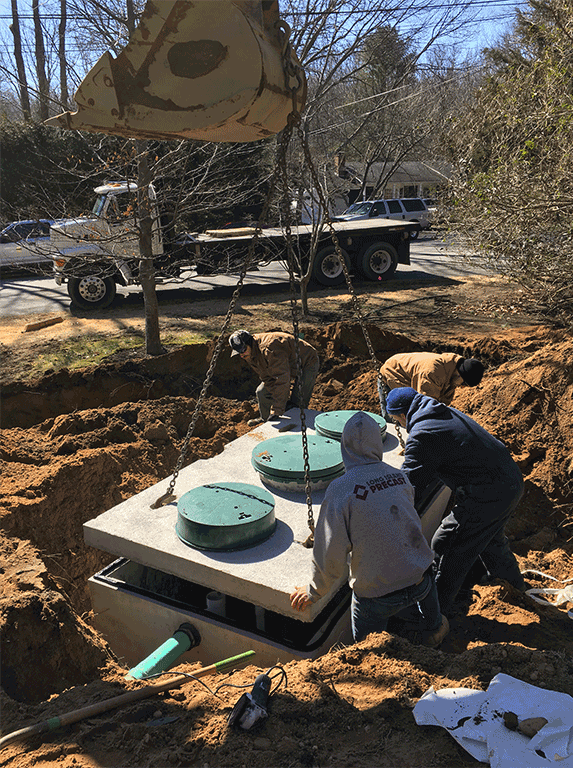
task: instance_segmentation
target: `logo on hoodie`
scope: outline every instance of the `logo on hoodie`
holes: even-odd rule
[[[365,500],[367,496],[369,491],[365,486],[357,484],[355,485],[353,493],[356,498],[360,500]]]

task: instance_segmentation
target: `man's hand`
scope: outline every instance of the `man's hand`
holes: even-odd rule
[[[291,602],[291,606],[297,610],[304,611],[312,602],[307,592],[306,587],[295,587],[295,591],[290,595]]]

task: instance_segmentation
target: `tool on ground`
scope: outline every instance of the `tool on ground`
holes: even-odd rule
[[[102,713],[181,686],[185,683],[197,680],[205,676],[226,671],[241,664],[252,657],[256,653],[251,650],[215,663],[206,667],[200,668],[188,674],[179,674],[165,682],[139,688],[95,704],[57,716],[8,734],[0,739],[0,748],[34,735],[39,735]]]
[[[271,683],[271,678],[265,673],[259,675],[256,679],[251,692],[244,693],[236,703],[228,718],[228,726],[237,726],[244,730],[250,730],[257,722],[268,717],[267,707]]]
[[[268,717],[268,701],[283,682],[287,686],[287,677],[284,668],[279,665],[275,665],[257,677],[251,691],[243,694],[235,705],[228,718],[228,727],[236,726],[243,730],[249,730],[258,722]],[[278,678],[278,682],[271,691],[272,681]],[[275,675],[271,675],[274,669],[278,671]],[[222,684],[217,690],[226,685],[233,684]],[[233,686],[237,688],[246,686]]]

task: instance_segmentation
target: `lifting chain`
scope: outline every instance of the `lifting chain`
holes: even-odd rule
[[[157,509],[174,501],[176,497],[174,491],[178,475],[182,468],[189,448],[189,444],[199,417],[207,391],[211,383],[216,365],[233,315],[235,306],[239,298],[246,275],[251,265],[255,260],[255,249],[261,235],[263,222],[267,219],[268,213],[277,182],[278,176],[286,162],[281,158],[286,158],[287,150],[292,137],[294,121],[289,118],[286,128],[282,131],[279,147],[277,160],[270,179],[268,192],[253,237],[249,243],[247,254],[241,268],[239,279],[231,298],[225,319],[221,328],[203,385],[200,393],[172,476],[167,491],[149,506],[153,509]]]
[[[305,409],[302,398],[302,379],[303,375],[302,362],[300,351],[300,336],[298,320],[298,311],[292,234],[291,225],[291,197],[288,178],[286,151],[280,158],[281,181],[283,185],[282,206],[285,220],[284,224],[287,252],[287,264],[289,275],[291,316],[295,343],[296,366],[297,370],[296,383],[299,401],[304,470],[305,488],[307,508],[307,520],[310,533],[303,545],[307,548],[312,548],[314,541],[314,532],[315,528],[312,504],[310,477],[310,467]],[[291,114],[293,127],[300,124],[300,116],[296,111]]]
[[[352,283],[347,263],[329,213],[328,207],[318,175],[311,156],[307,139],[299,123],[297,127],[297,131],[302,145],[307,165],[310,171],[314,187],[318,195],[324,221],[328,229],[334,248],[342,267],[346,283],[350,294],[353,308],[362,330],[373,368],[376,372],[378,389],[380,396],[381,411],[383,416],[386,410],[385,405],[385,385],[380,374],[380,363],[376,356],[360,306],[359,300]],[[399,425],[395,422],[395,427],[400,445],[403,451],[405,446]]]

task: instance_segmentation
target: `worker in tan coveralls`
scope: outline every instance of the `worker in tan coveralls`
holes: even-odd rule
[[[256,390],[260,417],[248,421],[250,426],[278,417],[291,407],[307,408],[312,394],[319,368],[319,360],[316,349],[302,339],[298,340],[302,368],[301,389],[299,393],[295,338],[290,334],[279,332],[252,334],[245,330],[238,330],[230,336],[229,341],[232,351],[231,356],[240,355],[260,377],[261,381]]]
[[[456,387],[463,385],[476,386],[481,382],[485,368],[481,362],[473,358],[466,359],[455,353],[438,354],[425,352],[393,354],[380,368],[383,390],[378,392],[382,404],[388,391],[396,388],[410,387],[422,394],[433,398],[447,405],[452,402]]]

